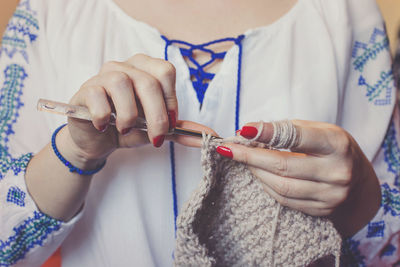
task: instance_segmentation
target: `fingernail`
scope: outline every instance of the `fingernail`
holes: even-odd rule
[[[101,132],[105,132],[107,130],[108,126],[108,124],[103,124],[105,125],[101,125],[99,128],[100,133]]]
[[[158,136],[153,139],[153,143],[154,147],[159,147],[163,144],[165,137],[164,135],[159,135],[161,136]]]
[[[121,131],[121,134],[125,136],[128,135],[133,128],[131,127],[127,128],[126,128]]]
[[[239,135],[241,132],[240,128],[238,131],[237,129],[235,133],[237,134],[235,135]]]
[[[169,112],[168,110],[169,124],[169,128],[171,129],[176,127],[176,112],[172,110],[170,110]]]
[[[230,148],[222,146],[218,146],[216,149],[216,152],[225,157],[233,159],[231,158],[233,158],[233,154]]]
[[[257,136],[258,132],[257,128],[250,126],[244,126],[241,130],[240,135],[248,139],[251,139]]]

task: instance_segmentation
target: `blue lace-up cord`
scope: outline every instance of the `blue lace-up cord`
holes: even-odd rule
[[[242,41],[245,36],[241,35],[236,38],[225,38],[212,41],[207,43],[196,45],[180,40],[171,40],[162,35],[161,37],[164,39],[166,43],[164,53],[164,59],[168,61],[168,47],[174,43],[184,45],[189,47],[189,49],[185,48],[180,48],[181,54],[189,59],[198,69],[190,68],[189,66],[190,74],[196,77],[196,81],[193,81],[193,86],[196,91],[199,102],[201,107],[208,84],[202,82],[206,79],[211,80],[214,78],[215,74],[204,71],[204,68],[212,63],[217,59],[223,59],[227,52],[216,53],[212,50],[205,47],[218,43],[232,41],[239,47],[238,57],[237,80],[235,112],[235,131],[239,129],[240,100],[241,78],[242,52]],[[174,223],[175,235],[176,238],[176,230],[177,226],[176,222],[178,213],[177,201],[176,184],[175,154],[174,144],[171,140],[170,143],[170,153],[171,175],[171,180],[173,200]],[[200,50],[211,54],[211,59],[203,64],[198,63],[193,57],[193,50]]]
[[[182,55],[192,62],[195,67],[189,67],[189,71],[191,76],[196,77],[192,82],[194,88],[201,108],[203,103],[205,93],[209,85],[205,80],[212,80],[216,74],[207,72],[203,69],[212,64],[215,60],[224,58],[226,54],[226,51],[217,53],[207,47],[217,43],[228,42],[233,42],[239,46],[239,60],[241,60],[241,41],[244,37],[244,35],[241,35],[236,38],[226,38],[220,39],[205,43],[196,45],[184,41],[178,40],[171,40],[164,36],[160,36],[165,40],[166,44],[165,54],[167,54],[168,46],[174,44],[179,44],[185,46],[179,48]],[[210,54],[211,59],[207,61],[201,65],[193,56],[193,50],[198,50]],[[238,73],[240,73],[241,62],[239,64],[239,67]],[[240,76],[238,81],[240,83]],[[238,124],[235,125],[238,127]],[[240,91],[240,85],[239,88]]]
[[[175,163],[175,153],[174,144],[171,140],[169,143],[170,149],[170,155],[171,175],[171,182],[173,199],[173,203],[174,221],[174,229],[175,239],[176,237],[176,230],[177,226],[176,222],[178,213],[177,202],[176,184]],[[168,60],[168,48],[170,44],[169,40],[162,36],[163,39],[166,40],[165,50],[164,54],[164,58],[167,62]]]
[[[237,84],[236,97],[235,116],[235,133],[239,128],[239,123],[240,107],[241,79],[242,56],[242,50],[243,52],[242,43],[243,42],[241,42],[245,36],[244,35],[240,35],[235,41],[235,42],[238,46],[239,50],[238,54],[238,58],[237,77]]]

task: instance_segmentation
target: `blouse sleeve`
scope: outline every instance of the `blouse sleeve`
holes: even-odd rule
[[[396,92],[388,39],[386,33],[383,20],[375,0],[339,0],[335,1],[321,0],[323,8],[337,51],[338,65],[342,66],[338,72],[344,82],[341,86],[341,111],[338,117],[338,124],[349,132],[357,141],[365,154],[372,163],[381,185],[382,198],[380,208],[376,215],[366,226],[353,236],[344,241],[343,246],[342,262],[344,266],[390,266],[400,260],[400,191],[400,117],[396,105]]]
[[[8,24],[2,39],[0,50],[0,192],[0,266],[39,266],[57,249],[80,217],[81,213],[68,222],[59,221],[41,212],[27,190],[24,177],[26,168],[33,154],[39,151],[50,139],[51,129],[49,121],[43,115],[36,111],[35,103],[43,95],[48,95],[57,75],[53,72],[51,56],[49,54],[47,26],[50,22],[47,18],[48,4],[39,0],[22,0]]]
[[[393,266],[400,261],[400,252],[399,248],[400,242],[400,169],[400,122],[400,117],[398,107],[396,107],[384,139],[378,153],[373,161],[373,166],[380,181],[382,198],[381,202],[381,206],[374,218],[362,229],[352,237],[344,241],[343,248],[344,253],[343,258],[348,266]]]

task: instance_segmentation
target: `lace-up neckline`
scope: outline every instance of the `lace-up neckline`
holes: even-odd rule
[[[218,60],[223,60],[227,52],[228,51],[218,52],[213,51],[210,47],[215,44],[227,42],[232,42],[237,45],[241,46],[241,41],[244,37],[244,35],[241,35],[235,38],[224,38],[201,44],[194,44],[187,42],[179,40],[169,40],[166,36],[162,35],[162,37],[166,43],[165,54],[164,56],[167,60],[168,56],[167,54],[168,46],[175,44],[182,45],[179,49],[181,53],[182,57],[187,58],[187,60],[193,64],[193,66],[188,65],[190,75],[194,78],[192,81],[193,87],[196,92],[197,98],[200,104],[200,108],[201,108],[204,98],[206,92],[210,81],[215,77],[215,73],[213,73],[206,71],[206,68]],[[200,51],[205,53],[209,55],[210,59],[203,63],[200,63],[194,56],[194,51]]]

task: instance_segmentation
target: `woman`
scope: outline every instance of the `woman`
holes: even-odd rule
[[[4,116],[1,135],[2,167],[0,189],[3,196],[1,208],[1,263],[6,266],[15,264],[30,266],[40,265],[61,243],[63,266],[140,266],[171,266],[174,240],[174,221],[177,212],[195,187],[201,175],[198,146],[201,140],[173,136],[174,144],[164,142],[168,129],[175,125],[230,136],[240,129],[240,134],[251,139],[256,133],[255,122],[292,119],[302,137],[292,152],[258,150],[230,144],[218,148],[218,152],[237,161],[246,162],[264,185],[265,191],[282,204],[315,216],[329,216],[343,237],[348,237],[344,260],[353,265],[388,264],[397,262],[399,253],[397,249],[398,180],[397,112],[391,120],[396,98],[387,40],[381,16],[374,1],[368,0],[361,7],[356,0],[318,1],[303,0],[236,2],[196,2],[104,0],[70,1],[23,0],[9,24],[2,43],[0,64],[4,72],[1,105]],[[93,123],[71,118],[62,129],[63,118],[33,112],[39,97],[89,107]],[[132,128],[139,115],[147,119],[149,130],[147,134]],[[265,123],[260,141],[268,142],[271,137],[271,123]],[[111,111],[116,111],[116,127],[109,125]]]

